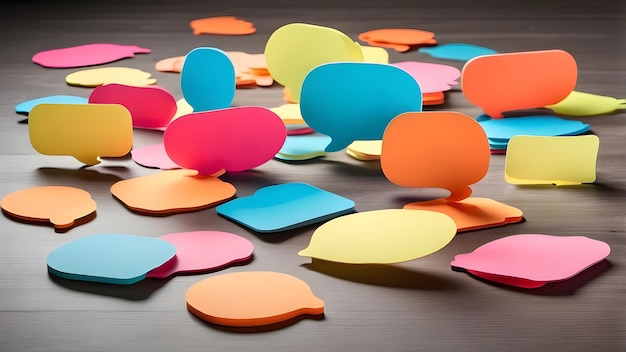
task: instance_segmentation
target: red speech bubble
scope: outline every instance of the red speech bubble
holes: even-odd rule
[[[184,168],[196,170],[203,175],[210,175],[222,170],[237,172],[254,168],[270,160],[278,153],[286,138],[286,127],[278,115],[266,108],[260,107],[247,106],[208,111],[189,114],[175,119],[164,132],[164,144],[167,153],[174,162]]]
[[[495,118],[503,118],[503,112],[513,110],[538,108],[557,103],[564,99],[575,88],[577,77],[577,67],[575,59],[568,53],[562,50],[545,50],[539,51],[521,52],[487,55],[477,57],[468,61],[463,68],[461,74],[462,90],[467,99],[474,104],[480,106],[488,116]]]

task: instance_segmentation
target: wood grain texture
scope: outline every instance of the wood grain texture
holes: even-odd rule
[[[105,65],[135,67],[149,72],[178,99],[181,95],[178,74],[155,72],[153,64],[164,58],[183,55],[199,45],[261,54],[271,33],[285,23],[304,22],[337,28],[354,39],[362,32],[383,27],[418,28],[433,31],[440,43],[461,42],[487,46],[502,52],[559,48],[570,52],[577,61],[579,72],[576,90],[626,98],[626,3],[622,0],[592,1],[436,1],[364,0],[359,2],[321,1],[296,3],[289,1],[124,1],[112,0],[99,2],[81,1],[66,2],[22,1],[5,4],[0,14],[0,196],[28,187],[47,185],[70,185],[88,190],[99,206],[95,220],[64,233],[55,233],[52,227],[19,223],[2,215],[0,219],[0,349],[4,351],[402,351],[625,351],[626,343],[626,113],[581,118],[601,140],[596,183],[577,187],[517,187],[504,182],[504,156],[492,155],[488,176],[473,186],[474,196],[488,197],[524,210],[524,223],[460,234],[443,250],[421,259],[395,265],[347,265],[308,260],[296,254],[307,245],[316,225],[276,234],[257,234],[219,217],[213,209],[164,217],[141,216],[131,212],[111,196],[108,189],[117,180],[159,172],[141,167],[129,159],[110,159],[87,169],[71,158],[39,155],[30,145],[27,126],[17,122],[25,117],[14,113],[16,103],[45,95],[68,94],[88,97],[90,89],[67,86],[63,78],[74,69],[45,69],[31,62],[32,55],[43,50],[99,42],[134,44],[152,49],[152,53]],[[292,274],[306,281],[327,306],[324,320],[305,319],[271,331],[232,331],[206,324],[186,312],[185,291],[194,283],[212,274],[178,276],[165,281],[149,280],[127,287],[70,281],[48,276],[45,257],[56,247],[92,233],[117,232],[156,237],[171,232],[213,230],[232,232],[252,240],[255,246],[254,258],[248,266],[231,267],[227,271],[270,270]],[[607,260],[568,281],[533,290],[520,290],[493,285],[449,269],[455,254],[468,252],[489,241],[517,233],[539,233],[559,235],[583,235],[607,242],[613,250]],[[252,171],[225,175],[223,179],[236,185],[238,196],[250,195],[261,186],[290,181],[303,181],[354,200],[358,211],[397,208],[411,201],[442,196],[441,189],[404,189],[387,182],[377,162],[359,162],[339,151],[311,162],[292,164],[272,160]],[[258,32],[249,36],[193,36],[188,23],[195,18],[232,14],[254,23]],[[234,105],[276,106],[283,103],[282,87],[237,90]],[[457,89],[448,93],[444,108],[475,116],[481,113]],[[414,60],[452,64],[460,68],[463,64],[437,60],[415,51],[401,54],[389,50],[391,62]],[[134,143],[137,147],[159,142],[161,133],[137,130]]]

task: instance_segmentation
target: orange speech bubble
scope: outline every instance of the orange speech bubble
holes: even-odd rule
[[[206,34],[233,35],[245,35],[255,33],[256,29],[252,23],[232,16],[215,16],[217,17],[212,17],[197,19],[190,22],[190,26],[193,30],[193,35]]]
[[[395,117],[389,124],[384,132],[381,153],[381,167],[386,177],[395,184],[406,187],[443,188],[451,191],[447,201],[458,201],[469,197],[473,190],[468,186],[481,180],[488,171],[490,156],[488,139],[483,129],[477,121],[470,117],[461,113],[449,111],[433,111],[429,112],[406,112]]]
[[[474,104],[481,107],[488,116],[495,118],[503,118],[503,112],[513,110],[538,108],[557,103],[563,100],[575,87],[577,79],[577,67],[575,59],[567,52],[562,50],[544,50],[542,51],[519,52],[479,56],[468,61],[464,66],[461,74],[462,90],[467,99]]]
[[[358,39],[367,42],[369,45],[383,47],[392,48],[399,52],[404,52],[408,51],[413,47],[419,45],[432,45],[438,43],[434,38],[435,34],[433,32],[409,28],[384,28],[382,29],[376,29],[359,34]]]

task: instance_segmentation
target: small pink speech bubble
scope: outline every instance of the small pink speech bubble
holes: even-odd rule
[[[171,122],[164,134],[164,143],[167,154],[177,164],[184,168],[196,170],[202,175],[210,175],[222,170],[235,172],[247,170],[259,166],[273,158],[280,150],[286,138],[286,128],[280,117],[275,113],[264,107],[246,106],[194,113],[179,117]]]
[[[122,59],[134,57],[134,53],[151,53],[150,49],[132,45],[104,44],[88,44],[77,46],[50,50],[37,53],[32,58],[33,62],[44,67],[53,68],[67,68],[89,66],[108,63]]]
[[[392,65],[403,69],[416,79],[419,85],[422,93],[432,93],[446,91],[451,89],[451,85],[457,85],[456,80],[461,76],[461,71],[453,66],[433,63],[410,61],[394,63]]]
[[[164,170],[180,169],[181,167],[172,161],[167,154],[163,142],[158,144],[152,145],[132,149],[131,153],[133,161],[142,166],[152,168],[158,168]]]
[[[138,87],[119,84],[107,84],[96,87],[89,96],[89,103],[104,104],[120,104],[127,108],[131,114],[133,123],[133,127],[149,129],[159,129],[165,127],[170,121],[176,112],[177,107],[175,98],[166,90],[162,87],[154,86]]]

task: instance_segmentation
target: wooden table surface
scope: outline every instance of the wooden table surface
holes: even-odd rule
[[[458,234],[449,245],[432,255],[396,265],[351,265],[314,261],[296,254],[307,245],[316,226],[272,234],[258,234],[216,215],[215,208],[163,217],[134,214],[110,195],[109,187],[119,180],[160,172],[137,165],[130,158],[108,159],[93,167],[84,167],[71,157],[39,155],[30,145],[27,124],[17,123],[25,117],[14,112],[16,103],[47,95],[66,94],[87,97],[92,89],[65,85],[64,76],[78,69],[48,69],[32,63],[31,58],[38,51],[91,43],[133,44],[152,49],[151,53],[105,65],[134,67],[153,73],[159,84],[180,99],[179,74],[156,72],[154,64],[164,58],[183,55],[195,47],[209,46],[228,51],[262,52],[271,33],[284,24],[302,22],[335,28],[356,39],[359,33],[377,28],[418,28],[433,31],[439,43],[470,43],[490,47],[500,52],[563,49],[574,55],[579,69],[576,90],[626,99],[626,3],[622,0],[592,1],[372,1],[348,2],[315,0],[312,4],[283,1],[69,1],[65,2],[23,1],[2,5],[0,28],[0,196],[31,186],[70,185],[89,191],[98,205],[96,218],[65,233],[56,233],[51,226],[26,224],[0,216],[0,350],[8,351],[419,351],[626,351],[626,112],[609,115],[575,118],[589,124],[600,140],[596,183],[579,186],[514,186],[504,182],[504,155],[492,155],[488,175],[472,187],[474,196],[491,198],[524,211],[523,223]],[[45,257],[57,247],[90,234],[114,232],[156,237],[172,232],[218,230],[238,234],[254,242],[254,258],[248,265],[231,267],[220,272],[146,280],[129,287],[65,280],[48,275]],[[185,292],[192,284],[219,273],[253,270],[281,271],[303,279],[325,303],[324,319],[304,319],[263,331],[255,329],[237,330],[208,325],[186,311]],[[572,279],[531,290],[516,289],[483,282],[449,268],[452,258],[497,238],[526,232],[564,236],[583,235],[608,243],[612,250],[607,259]],[[357,161],[341,150],[319,159],[295,164],[272,160],[252,171],[226,174],[221,178],[235,185],[238,197],[247,196],[266,184],[303,181],[354,200],[358,211],[398,208],[409,202],[446,195],[443,190],[402,188],[385,179],[378,161]],[[193,35],[188,23],[195,18],[233,14],[254,23],[258,31],[248,36]],[[271,107],[284,104],[281,85],[266,88],[238,89],[232,106],[253,105]],[[446,104],[429,109],[459,111],[475,118],[482,110],[468,102],[458,86],[446,94]],[[417,51],[399,53],[389,50],[390,62],[411,61],[437,62],[462,67],[462,62],[438,60]],[[134,147],[157,143],[163,135],[158,131],[135,130]]]

